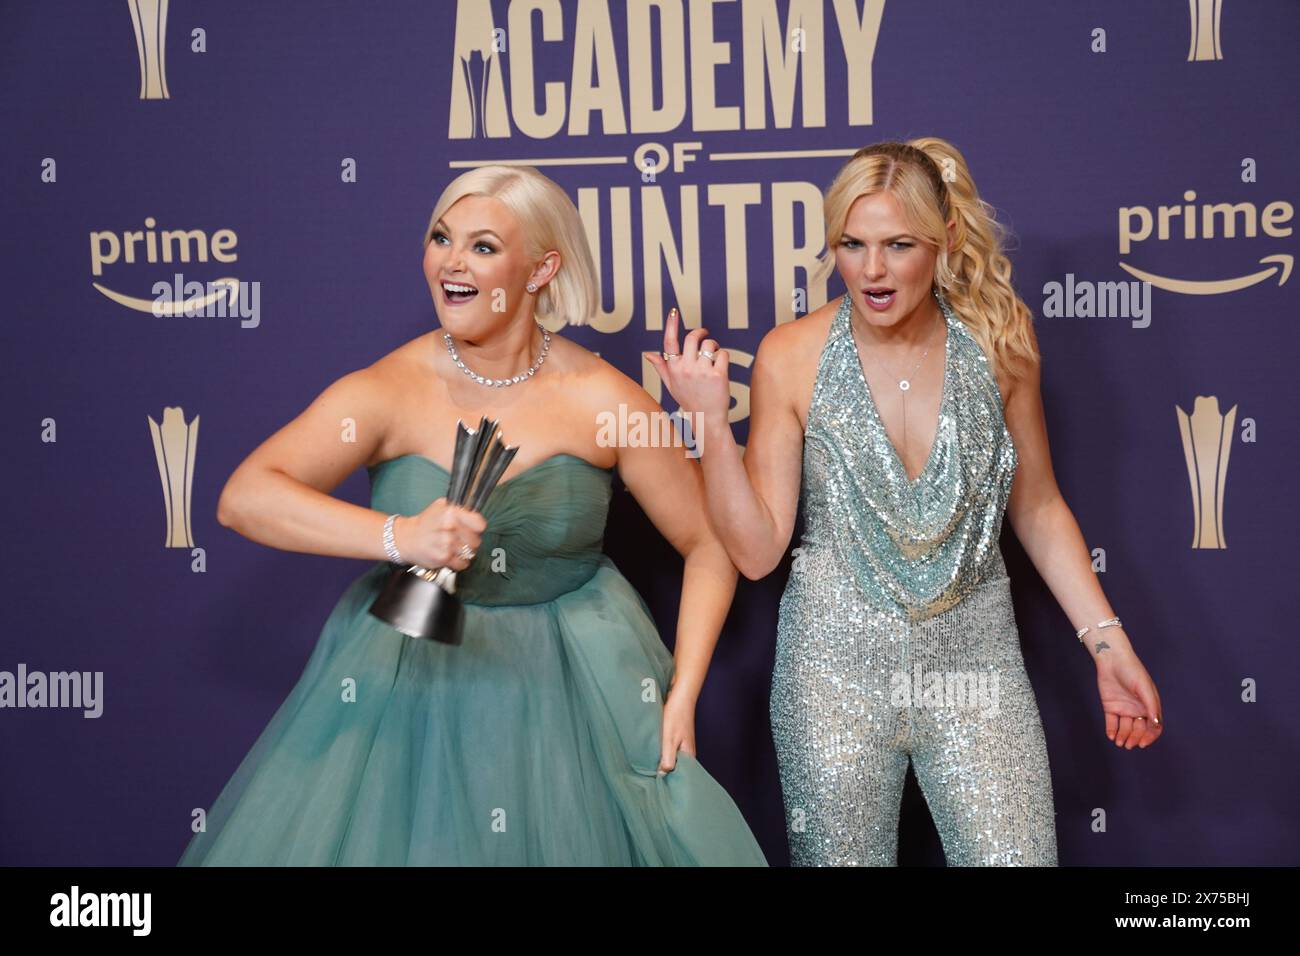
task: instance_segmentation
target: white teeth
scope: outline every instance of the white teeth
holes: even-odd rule
[[[443,288],[450,292],[471,293],[478,291],[474,287],[470,286],[447,282],[443,282]]]

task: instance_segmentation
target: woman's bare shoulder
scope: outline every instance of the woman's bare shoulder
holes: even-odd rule
[[[839,299],[833,299],[804,316],[778,325],[765,334],[756,353],[752,378],[751,408],[761,403],[768,408],[783,407],[791,409],[803,428],[810,403],[819,360],[830,332],[831,324],[839,305]]]
[[[609,361],[578,343],[561,335],[553,335],[551,353],[557,360],[551,373],[558,379],[565,379],[565,392],[582,397],[584,406],[602,409],[614,407],[621,401],[628,401],[641,387]]]
[[[433,346],[426,333],[397,347],[364,366],[341,377],[334,385],[359,405],[364,404],[369,410],[373,425],[383,418],[383,426],[379,432],[385,436],[385,445],[394,425],[396,412],[412,394],[423,394],[430,374],[435,374],[433,364],[427,358],[427,350]]]
[[[437,373],[431,357],[431,350],[441,344],[435,331],[418,335],[381,356],[365,369],[377,387],[387,386],[400,387],[411,384],[412,380],[420,380]]]
[[[829,334],[830,326],[839,302],[833,300],[802,317],[779,324],[764,335],[756,355],[756,363],[771,371],[775,377],[787,381],[800,382],[815,370],[816,363]]]

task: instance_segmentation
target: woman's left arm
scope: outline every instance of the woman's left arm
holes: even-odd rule
[[[664,704],[660,773],[674,770],[678,748],[695,757],[694,712],[720,632],[734,597],[738,573],[708,519],[701,464],[683,447],[631,445],[616,449],[619,476],[660,533],[685,560],[675,645],[673,678]],[[625,404],[630,422],[643,415],[648,426],[642,434],[662,435],[661,423],[667,414],[639,385],[621,374],[616,400]]]
[[[1099,623],[1116,616],[1092,568],[1091,556],[1076,520],[1058,488],[1052,467],[1042,401],[1040,369],[1036,367],[1012,386],[1005,410],[1006,424],[1015,444],[1019,462],[1007,507],[1007,517],[1022,546],[1076,630],[1088,626],[1083,642],[1096,663],[1107,737],[1125,749],[1150,746],[1163,731],[1161,701],[1153,681],[1138,658],[1124,629],[1120,626],[1096,627]]]

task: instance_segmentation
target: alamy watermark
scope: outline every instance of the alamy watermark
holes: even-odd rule
[[[1151,283],[1147,281],[1114,281],[1096,282],[1088,280],[1076,280],[1073,273],[1067,273],[1064,283],[1050,280],[1043,287],[1044,298],[1041,315],[1048,318],[1129,318],[1133,328],[1147,328],[1151,321]]]
[[[703,432],[703,413],[677,410],[670,414],[661,410],[650,413],[639,410],[630,410],[625,403],[620,403],[617,411],[601,411],[596,417],[598,446],[623,448],[634,447],[678,447],[686,449],[686,458],[698,458],[702,455]]]
[[[194,280],[185,281],[181,273],[175,273],[172,282],[158,281],[152,287],[153,298],[152,311],[155,316],[224,318],[232,317],[241,319],[240,324],[242,328],[256,328],[260,323],[260,280],[247,281],[224,279],[206,282]]]
[[[890,706],[944,709],[979,710],[984,717],[996,716],[999,711],[999,674],[995,671],[954,671],[938,670],[924,671],[918,663],[910,673],[896,670],[890,677]]]
[[[85,718],[99,718],[103,711],[103,672],[54,672],[28,671],[25,664],[19,662],[16,672],[0,671],[0,708],[72,708],[83,709]]]

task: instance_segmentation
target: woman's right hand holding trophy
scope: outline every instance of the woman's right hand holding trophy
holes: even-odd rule
[[[519,447],[505,445],[497,433],[498,423],[484,416],[475,431],[458,421],[453,464],[448,475],[447,492],[416,515],[403,519],[391,515],[385,527],[385,545],[391,562],[405,562],[390,575],[387,585],[369,608],[371,614],[408,636],[435,640],[447,644],[460,644],[464,609],[455,595],[457,572],[467,569],[473,560],[487,523],[481,511]]]
[[[393,524],[395,543],[404,560],[419,566],[434,569],[444,567],[460,572],[468,567],[481,544],[482,534],[486,527],[486,520],[480,512],[452,504],[444,496],[433,501],[418,515],[399,517]]]

